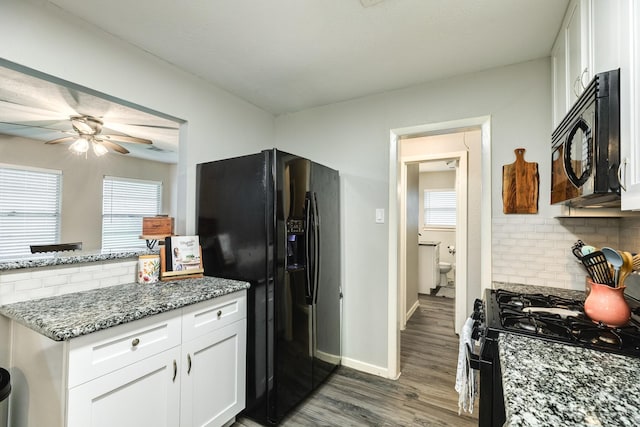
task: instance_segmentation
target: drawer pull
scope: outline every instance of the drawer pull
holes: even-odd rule
[[[138,338],[135,338],[132,342],[132,344],[131,342],[132,347],[137,347],[139,345],[140,341]]]
[[[217,317],[220,318],[222,314],[222,310],[219,310],[217,313]]]
[[[190,373],[192,366],[192,362],[190,354],[187,354],[187,358],[188,366],[187,374],[191,374]]]
[[[172,381],[175,382],[177,374],[177,363],[175,359],[173,362],[173,368],[174,370],[173,377]]]

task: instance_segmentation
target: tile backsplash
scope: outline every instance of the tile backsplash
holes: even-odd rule
[[[126,260],[94,262],[82,264],[64,265],[59,266],[10,270],[0,272],[0,304],[5,304],[92,289],[136,282],[137,259],[126,259]]]
[[[607,246],[631,252],[640,252],[640,218],[543,218],[536,216],[514,215],[494,218],[492,222],[492,267],[493,281],[517,283],[580,290],[584,289],[586,272],[571,252],[571,246],[579,239],[588,244],[598,247]]]

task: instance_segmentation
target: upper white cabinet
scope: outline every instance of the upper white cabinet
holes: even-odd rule
[[[572,0],[569,4],[561,27],[552,50],[553,127],[557,125],[585,88],[593,76],[593,41],[592,0]]]
[[[640,58],[640,35],[637,28],[640,23],[640,5],[634,0],[621,0],[619,10],[621,34],[620,39],[621,77],[621,159],[622,165],[620,173],[623,186],[621,206],[623,210],[640,210]]]

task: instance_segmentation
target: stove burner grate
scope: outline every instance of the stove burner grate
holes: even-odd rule
[[[520,294],[502,290],[494,291],[494,297],[498,304],[500,322],[503,329],[515,333],[524,334],[585,347],[640,357],[640,329],[633,319],[627,326],[614,328],[592,321],[585,315],[582,301],[550,295],[536,294]],[[544,308],[569,310],[573,313],[561,315],[553,310],[544,311]]]

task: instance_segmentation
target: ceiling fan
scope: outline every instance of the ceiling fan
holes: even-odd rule
[[[103,124],[102,120],[92,116],[86,115],[76,115],[70,117],[71,124],[77,135],[63,137],[52,140],[46,142],[46,144],[55,144],[75,141],[70,145],[69,150],[76,154],[85,154],[91,147],[97,156],[101,156],[112,150],[126,155],[130,152],[117,142],[148,144],[152,144],[152,141],[148,139],[129,136],[125,135],[105,134],[101,133]]]

